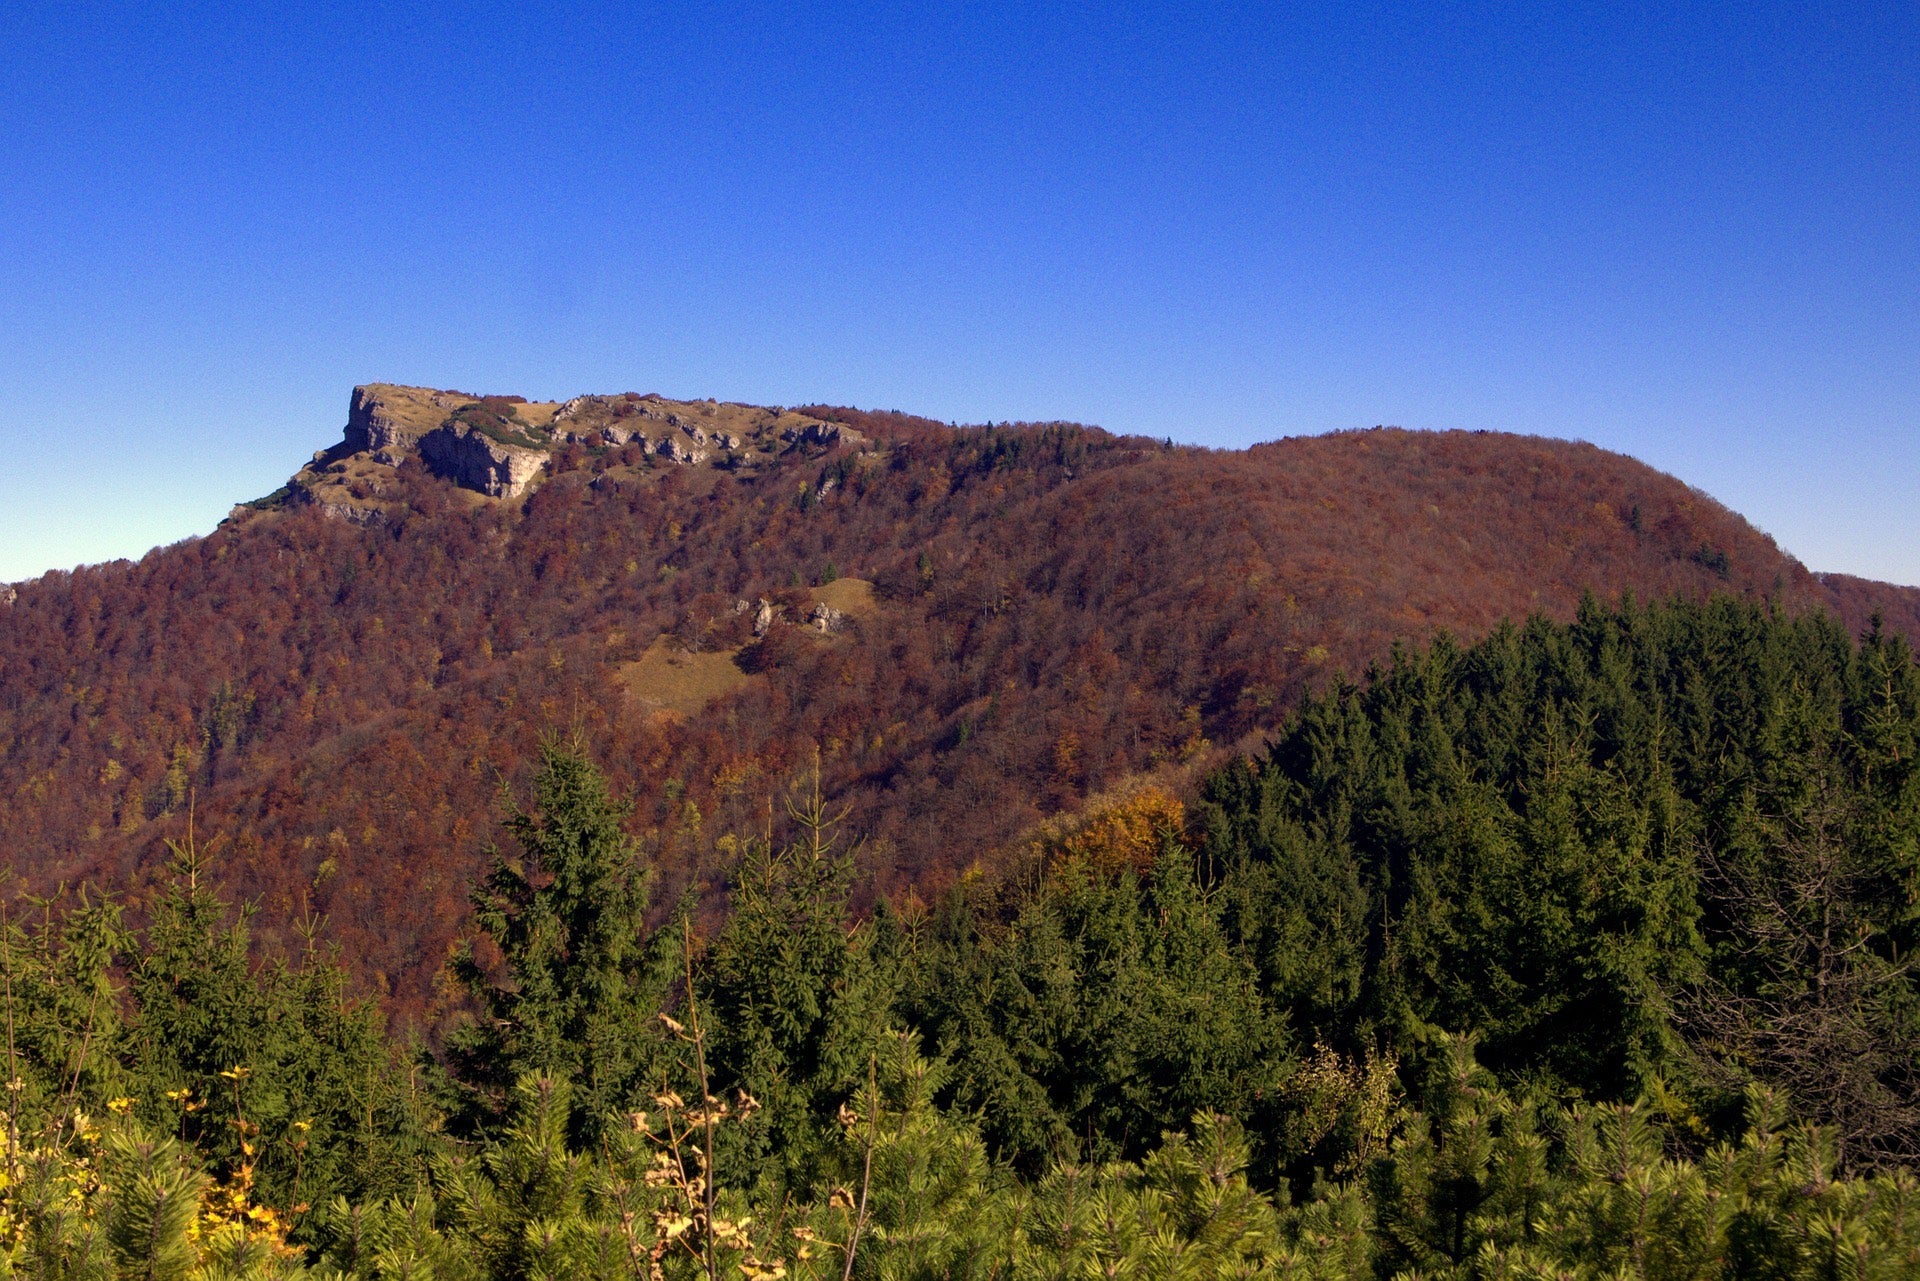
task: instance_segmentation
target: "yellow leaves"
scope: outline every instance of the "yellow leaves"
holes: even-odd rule
[[[712,778],[713,788],[722,795],[737,795],[745,792],[749,786],[764,774],[759,760],[752,756],[744,756],[729,760],[718,768]]]
[[[100,1131],[85,1113],[77,1112],[50,1127],[39,1144],[22,1142],[5,1169],[31,1168],[33,1176],[16,1180],[0,1172],[0,1271],[10,1276],[19,1259],[6,1257],[9,1247],[19,1245],[28,1229],[58,1233],[108,1217],[116,1205],[155,1188],[197,1188],[190,1220],[184,1225],[191,1275],[224,1275],[225,1262],[244,1249],[290,1261],[300,1253],[286,1244],[288,1225],[278,1209],[251,1203],[252,1167],[243,1165],[227,1183],[208,1182],[195,1169],[193,1154],[144,1133],[132,1118],[136,1100],[123,1096],[108,1101],[113,1136],[104,1150],[73,1146],[66,1133],[88,1144],[100,1141]],[[144,1154],[145,1166],[127,1170],[113,1156],[133,1152]],[[184,1102],[187,1091],[168,1092],[171,1102]],[[30,1187],[27,1202],[19,1200]]]
[[[1398,1100],[1397,1056],[1367,1050],[1364,1060],[1349,1060],[1321,1042],[1316,1042],[1312,1056],[1305,1060],[1283,1088],[1283,1097],[1297,1111],[1300,1140],[1311,1147],[1338,1129],[1345,1131],[1345,1145],[1349,1153],[1335,1171],[1344,1175],[1360,1169],[1388,1146],[1401,1115]]]
[[[665,1277],[662,1261],[675,1252],[719,1270],[718,1275],[778,1281],[787,1275],[785,1260],[759,1257],[752,1215],[725,1209],[711,1178],[709,1144],[712,1130],[759,1110],[759,1101],[743,1091],[737,1091],[733,1103],[708,1093],[692,1104],[677,1091],[664,1090],[652,1098],[654,1112],[630,1111],[626,1118],[634,1133],[644,1135],[654,1148],[638,1180],[653,1207],[625,1219],[629,1226],[640,1213],[650,1217],[654,1238],[650,1246],[634,1241],[636,1251],[644,1249],[651,1262],[649,1276]]]
[[[1164,835],[1180,840],[1186,821],[1184,804],[1159,786],[1144,785],[1112,803],[1092,809],[1062,831],[1056,831],[1033,843],[1036,855],[1055,866],[1082,866],[1098,874],[1111,875],[1127,868],[1143,873],[1151,868]]]

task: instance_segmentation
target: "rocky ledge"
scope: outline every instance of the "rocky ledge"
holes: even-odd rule
[[[329,514],[359,524],[379,524],[388,518],[392,492],[391,471],[412,458],[427,471],[475,493],[503,501],[519,497],[555,470],[556,454],[570,447],[636,472],[666,465],[740,471],[758,469],[795,454],[810,456],[838,448],[866,449],[867,439],[850,428],[789,410],[713,401],[671,401],[657,395],[582,395],[563,402],[532,402],[512,396],[475,396],[463,392],[387,384],[370,384],[353,388],[343,440],[296,474],[283,492],[249,507],[257,510],[282,505],[316,505]]]

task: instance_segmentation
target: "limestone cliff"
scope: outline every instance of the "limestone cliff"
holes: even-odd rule
[[[353,453],[373,453],[379,461],[394,465],[425,436],[441,426],[451,411],[471,398],[392,385],[373,384],[353,388],[343,444]]]
[[[414,458],[428,472],[490,499],[518,498],[555,471],[588,458],[601,478],[639,478],[663,465],[746,472],[840,448],[865,449],[868,441],[853,429],[788,410],[713,401],[672,401],[656,395],[580,395],[564,402],[530,402],[521,397],[471,395],[463,392],[375,383],[353,388],[343,439],[294,476],[284,491],[247,508],[262,511],[285,505],[316,505],[329,514],[358,524],[377,524],[389,518],[395,501],[391,470]]]
[[[511,498],[523,492],[548,462],[547,451],[492,440],[468,425],[445,425],[423,436],[418,443],[419,456],[429,470],[465,488],[496,498]]]

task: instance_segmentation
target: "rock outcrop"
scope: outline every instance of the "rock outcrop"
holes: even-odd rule
[[[561,447],[584,447],[595,487],[644,482],[644,473],[663,463],[684,467],[712,467],[738,474],[835,447],[868,448],[866,438],[850,428],[791,410],[714,401],[669,401],[655,394],[583,395],[561,402],[529,402],[520,397],[486,396],[389,384],[368,384],[354,388],[342,444],[321,452],[291,480],[285,492],[253,506],[315,505],[337,518],[370,525],[391,518],[390,470],[413,457],[429,472],[474,492],[498,499],[518,498],[548,473]],[[612,450],[628,451],[619,458],[607,457]],[[576,454],[567,466],[584,465]]]
[[[381,384],[354,387],[343,441],[349,452],[373,454],[377,460],[395,466],[406,452],[413,450],[422,438],[442,425],[450,408],[466,398],[454,398],[445,393]]]
[[[544,466],[548,457],[547,452],[493,441],[470,427],[448,424],[419,438],[418,455],[429,470],[459,485],[491,497],[512,498],[523,492]]]
[[[867,439],[863,434],[838,424],[823,422],[816,422],[800,427],[790,427],[780,432],[780,439],[792,444],[830,447],[842,444],[864,445]]]
[[[332,473],[322,473],[322,478],[307,484],[295,483],[289,487],[287,499],[288,506],[316,508],[327,517],[362,527],[371,527],[387,523],[391,518],[386,508],[375,499],[361,497],[368,492],[364,486],[356,493],[347,484],[337,483]],[[242,517],[253,509],[245,505],[234,509],[229,519]]]
[[[656,450],[657,455],[677,463],[696,464],[706,461],[707,451],[684,444],[678,437],[669,436],[662,440]]]

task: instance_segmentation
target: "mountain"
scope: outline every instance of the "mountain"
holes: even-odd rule
[[[785,822],[780,796],[813,766],[855,835],[866,893],[922,893],[1002,861],[1039,826],[1156,778],[1174,788],[1230,751],[1254,749],[1303,693],[1443,630],[1470,638],[1531,611],[1569,618],[1582,598],[1743,596],[1920,636],[1920,590],[1811,573],[1733,512],[1669,476],[1585,444],[1489,433],[1349,432],[1216,452],[1059,423],[955,428],[896,412],[752,406],[627,393],[555,403],[372,384],[354,390],[343,440],[211,535],[128,561],[43,576],[0,595],[0,793],[9,803],[0,856],[31,889],[92,879],[141,898],[168,841],[193,826],[220,877],[259,904],[258,933],[280,941],[311,910],[398,1019],[434,1022],[443,998],[436,982],[497,823],[499,788],[521,784],[542,734],[580,734],[631,797],[667,903],[691,883],[721,883],[739,842]]]

